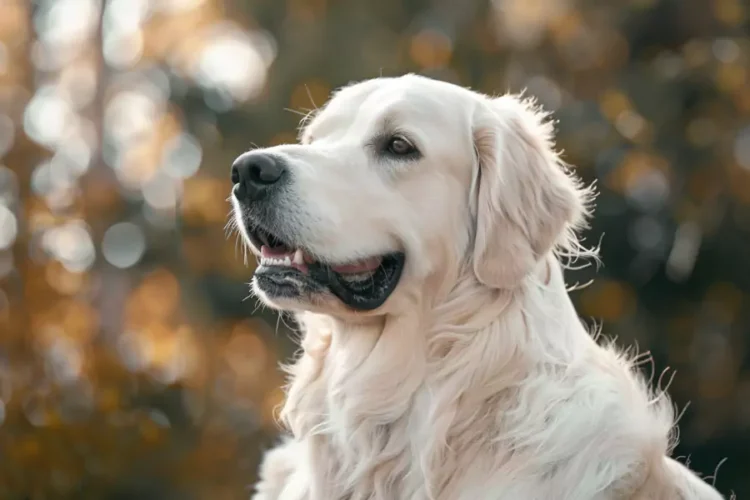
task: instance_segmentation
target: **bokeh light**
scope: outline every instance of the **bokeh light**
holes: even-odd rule
[[[136,224],[124,222],[115,224],[106,230],[103,237],[101,250],[103,256],[109,263],[118,268],[125,269],[133,266],[139,262],[143,255],[146,249],[146,244],[145,237],[142,231]]]
[[[3,205],[0,205],[0,250],[4,250],[10,247],[15,241],[18,230],[18,224],[14,214],[10,209]]]

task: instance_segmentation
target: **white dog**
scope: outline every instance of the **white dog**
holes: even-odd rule
[[[670,456],[674,411],[665,394],[652,394],[627,358],[596,343],[577,316],[564,284],[562,260],[589,254],[578,244],[575,231],[584,224],[592,196],[566,169],[553,149],[552,126],[531,102],[512,95],[491,98],[444,82],[409,75],[398,78],[380,78],[342,88],[304,127],[301,143],[251,151],[239,157],[232,168],[235,221],[260,261],[252,283],[255,293],[270,307],[295,312],[303,330],[302,353],[291,367],[287,399],[280,416],[292,435],[264,458],[255,500],[458,500],[721,499],[721,495]]]

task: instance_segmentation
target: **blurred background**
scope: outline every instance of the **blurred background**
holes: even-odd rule
[[[0,499],[230,500],[247,498],[261,451],[269,446],[278,432],[272,414],[282,399],[277,363],[295,351],[285,322],[261,308],[247,290],[255,259],[247,263],[234,235],[226,235],[230,162],[248,147],[294,141],[299,114],[323,103],[331,90],[354,80],[413,71],[492,93],[529,89],[559,120],[559,144],[585,181],[597,181],[601,192],[588,243],[600,242],[604,268],[570,273],[569,282],[597,280],[572,295],[582,316],[603,324],[604,334],[653,353],[655,364],[642,367],[656,379],[668,367],[678,373],[669,391],[683,413],[678,456],[689,457],[693,468],[711,477],[724,458],[716,483],[723,493],[750,498],[750,159],[750,3],[741,0],[0,0],[0,461]]]

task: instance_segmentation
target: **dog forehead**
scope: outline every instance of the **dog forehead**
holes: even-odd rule
[[[341,99],[341,106],[371,105],[373,109],[386,110],[390,107],[399,107],[412,108],[422,112],[433,111],[437,112],[451,106],[458,106],[465,104],[471,93],[462,88],[450,83],[410,74],[395,78],[379,78],[359,83],[344,89],[339,95],[335,96],[333,100]]]
[[[350,128],[355,122],[364,125],[371,122],[381,122],[385,116],[393,121],[419,123],[456,122],[456,117],[470,108],[473,93],[453,84],[415,75],[407,75],[397,78],[377,78],[350,85],[337,91],[326,105],[307,127],[309,132],[317,130],[323,133],[341,127]]]

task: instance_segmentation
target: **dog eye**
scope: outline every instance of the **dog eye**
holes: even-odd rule
[[[396,156],[404,156],[411,155],[417,153],[416,149],[412,143],[402,136],[396,135],[389,139],[386,148],[389,153]]]

